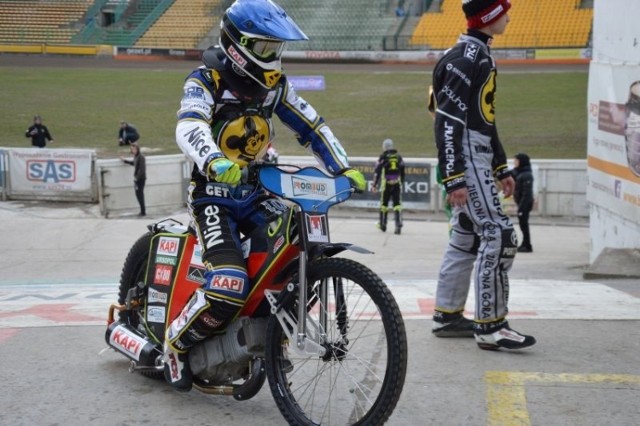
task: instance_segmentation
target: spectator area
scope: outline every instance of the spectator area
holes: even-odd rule
[[[41,43],[62,44],[69,44],[71,39],[79,30],[82,25],[82,18],[94,0],[42,0],[20,1],[13,0],[9,1],[3,0],[0,4],[0,43],[23,44]]]
[[[392,26],[397,22],[396,16],[388,11],[388,0],[326,0],[320,1],[298,0],[280,0],[279,3],[303,30],[310,39],[305,42],[293,42],[288,44],[288,50],[382,50],[384,37]]]
[[[510,13],[511,21],[505,34],[495,38],[493,48],[528,48],[587,47],[592,26],[593,12],[593,7],[581,7],[582,0],[519,0],[513,3]],[[430,12],[423,14],[411,38],[411,45],[424,45],[429,48],[436,49],[446,49],[455,43],[459,35],[466,31],[466,21],[462,13],[460,0],[443,0],[439,12]]]
[[[220,0],[175,0],[159,19],[155,22],[135,44],[138,47],[181,48],[195,48],[199,43],[213,28],[218,26],[221,18],[216,12],[219,8]]]

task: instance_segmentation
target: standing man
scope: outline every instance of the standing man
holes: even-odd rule
[[[533,207],[534,202],[533,191],[533,176],[529,156],[524,153],[517,153],[514,158],[514,169],[513,169],[515,181],[514,200],[517,205],[517,211],[519,226],[523,235],[522,243],[517,250],[519,252],[529,253],[533,251],[531,241],[529,223],[529,215]]]
[[[128,145],[132,144],[138,141],[140,136],[136,128],[125,121],[121,121],[119,130],[118,134],[119,142],[119,146]]]
[[[146,180],[146,160],[143,154],[141,153],[139,145],[135,144],[130,144],[130,150],[133,155],[133,160],[128,160],[122,157],[119,158],[125,163],[134,166],[134,188],[136,197],[140,207],[140,212],[138,216],[146,216],[145,202],[144,197],[144,188]]]
[[[379,228],[385,233],[387,226],[388,205],[391,200],[395,217],[395,234],[401,234],[402,223],[401,210],[402,210],[401,199],[402,186],[404,181],[405,173],[404,163],[402,157],[394,147],[392,139],[385,139],[383,142],[383,151],[379,158],[374,172],[373,191],[377,191],[379,186],[382,193],[381,198]]]
[[[433,74],[433,93],[435,97],[435,136],[438,152],[438,164],[447,196],[447,200],[453,207],[452,232],[439,273],[432,333],[439,337],[454,337],[473,336],[481,349],[521,349],[537,343],[534,337],[521,334],[511,329],[507,321],[509,288],[508,273],[513,263],[517,248],[517,236],[509,218],[502,210],[495,179],[499,180],[506,197],[513,194],[514,180],[507,166],[506,155],[498,136],[495,121],[496,67],[489,48],[493,37],[504,32],[509,21],[507,13],[511,6],[509,0],[463,0],[462,8],[467,20],[468,32],[460,36],[456,45],[449,49],[436,65]],[[475,321],[471,321],[462,316],[475,263]]]
[[[28,128],[25,134],[26,137],[31,138],[33,147],[43,148],[47,146],[47,142],[53,143],[54,141],[47,127],[42,124],[41,116],[37,115],[33,118],[34,124]]]

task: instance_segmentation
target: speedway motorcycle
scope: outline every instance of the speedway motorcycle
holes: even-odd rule
[[[330,176],[314,167],[276,166],[262,164],[252,171],[256,184],[289,206],[285,213],[256,234],[243,236],[242,244],[253,291],[239,314],[223,333],[209,338],[193,347],[188,355],[196,389],[207,394],[229,395],[238,400],[247,400],[256,395],[267,379],[276,404],[287,422],[298,425],[376,425],[384,423],[393,412],[402,391],[407,367],[407,342],[404,322],[394,297],[384,282],[370,269],[354,260],[336,256],[348,249],[365,254],[371,251],[348,243],[333,243],[329,237],[328,209],[348,199],[354,191],[345,176]],[[162,345],[166,327],[180,312],[195,289],[204,283],[204,271],[197,237],[189,228],[174,220],[168,219],[149,226],[149,230],[131,247],[122,270],[117,303],[110,306],[105,338],[109,346],[130,359],[130,370],[154,378],[163,377]],[[251,244],[259,238],[267,244]]]

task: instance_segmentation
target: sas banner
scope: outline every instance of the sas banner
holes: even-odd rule
[[[95,154],[94,150],[66,149],[42,149],[38,148],[24,149],[12,149],[4,151],[8,155],[9,171],[9,192],[13,195],[30,195],[48,199],[68,198],[74,194],[92,194],[92,165]]]

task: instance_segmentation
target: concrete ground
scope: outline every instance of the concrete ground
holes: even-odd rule
[[[331,225],[332,240],[358,244],[374,251],[374,255],[347,254],[377,272],[389,285],[401,308],[408,334],[409,364],[404,390],[389,425],[627,425],[640,425],[640,284],[637,279],[584,280],[583,275],[588,262],[589,233],[586,221],[532,218],[533,254],[518,254],[511,274],[510,321],[513,328],[538,338],[536,346],[521,352],[490,352],[479,350],[472,339],[437,339],[429,333],[438,268],[447,240],[447,226],[441,217],[408,212],[401,236],[376,230],[374,213],[336,209]],[[13,202],[0,202],[0,356],[1,362],[0,425],[134,425],[153,424],[280,425],[284,423],[267,385],[250,401],[238,402],[229,397],[174,393],[164,383],[127,372],[128,360],[112,351],[103,352],[107,307],[115,301],[120,271],[129,248],[150,222],[165,216],[101,218],[94,206]],[[171,216],[185,221],[186,216],[179,211]]]

